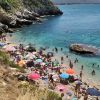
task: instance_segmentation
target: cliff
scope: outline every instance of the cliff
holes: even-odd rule
[[[29,25],[33,23],[33,21],[37,21],[41,22],[41,17],[39,16],[44,15],[61,15],[62,13],[62,11],[61,11],[55,6],[53,4],[50,0],[0,0],[0,33],[7,31],[5,32],[11,32],[13,31],[9,28],[13,28],[20,27],[23,25]]]

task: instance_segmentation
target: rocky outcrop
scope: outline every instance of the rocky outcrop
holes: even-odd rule
[[[0,33],[7,31],[8,31],[8,32],[12,30],[8,28],[17,28],[22,26],[23,25],[29,25],[33,23],[33,21],[36,22],[42,22],[42,21],[41,15],[61,15],[62,13],[62,11],[61,11],[55,6],[53,4],[50,0],[1,0],[0,3],[0,23],[1,23],[3,24],[0,26]],[[5,27],[3,26],[1,26],[3,25],[5,25]]]
[[[87,45],[83,44],[71,44],[69,48],[70,50],[76,52],[76,53],[85,54],[91,54],[96,55],[98,51],[98,49],[92,46]]]
[[[59,7],[54,6],[54,4],[49,0],[23,0],[23,3],[26,8],[30,11],[34,11],[34,12],[39,14],[40,15],[60,15],[64,13],[59,9],[57,8]],[[34,6],[34,7],[33,8],[33,6]]]
[[[9,32],[13,32],[13,30],[9,28],[8,27],[8,26],[1,23],[0,24],[0,33]]]

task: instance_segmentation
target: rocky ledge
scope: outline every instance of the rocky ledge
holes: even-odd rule
[[[69,48],[71,52],[72,51],[80,54],[89,54],[96,55],[98,53],[98,49],[92,46],[91,46],[84,44],[71,44]]]
[[[61,10],[60,12],[60,9],[53,5],[53,3],[49,0],[1,0],[0,3],[0,33],[7,32],[12,32],[14,31],[10,28],[16,28],[20,27],[24,25],[29,25],[33,23],[34,22],[42,22],[42,20],[41,16],[44,15],[59,15],[63,14]]]

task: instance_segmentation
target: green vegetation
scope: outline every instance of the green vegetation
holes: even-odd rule
[[[23,83],[19,85],[19,89],[21,90],[20,93],[19,98],[18,96],[17,100],[25,100],[23,99],[28,100],[60,100],[60,96],[54,92],[50,90],[49,90],[46,88],[42,89],[38,87],[37,86],[32,84],[33,85],[29,85],[29,83],[27,82],[25,83],[23,85]]]
[[[5,65],[8,66],[22,70],[24,69],[18,66],[19,65],[14,64],[14,62],[9,60],[10,58],[8,57],[10,56],[5,53],[6,52],[0,51],[0,63]]]
[[[1,0],[1,3],[6,3],[11,4],[9,5],[15,8],[17,8],[21,5],[20,4],[19,0]]]

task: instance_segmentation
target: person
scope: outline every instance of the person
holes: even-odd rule
[[[95,70],[93,69],[92,73],[91,71],[92,76],[95,75]]]
[[[83,75],[82,71],[80,71],[80,78],[82,81],[82,75]]]
[[[99,65],[96,66],[99,68]]]
[[[84,100],[88,100],[88,94],[86,92],[84,95]]]
[[[92,66],[93,67],[96,65],[93,63]]]
[[[66,58],[68,58],[68,55],[66,55]]]
[[[55,51],[57,54],[58,51],[57,47],[55,47]]]
[[[96,99],[97,100],[99,100],[98,96]]]
[[[61,48],[61,51],[63,51],[63,48]]]
[[[72,64],[71,59],[69,63],[70,68],[73,68],[73,62]]]
[[[76,84],[75,89],[75,94],[78,98],[79,97],[80,85],[78,84]]]
[[[62,56],[61,58],[61,64],[63,64],[63,62],[64,58]]]
[[[82,71],[84,67],[84,66],[82,64],[81,69]]]
[[[74,63],[78,63],[78,59],[76,58],[74,62]]]

